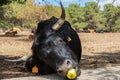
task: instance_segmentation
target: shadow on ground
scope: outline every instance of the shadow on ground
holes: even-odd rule
[[[117,51],[113,53],[112,51],[112,53],[108,52],[95,53],[91,55],[83,55],[82,57],[81,64],[81,68],[83,69],[87,69],[91,68],[89,69],[94,68],[92,69],[97,68],[109,67],[114,66],[120,66],[120,51]]]
[[[27,75],[27,74],[24,67],[24,63],[14,63],[5,61],[4,59],[13,59],[20,58],[18,56],[14,57],[11,57],[7,55],[6,56],[0,55],[0,79],[6,78],[17,77],[22,76],[20,77]]]
[[[92,55],[83,55],[82,58],[81,62],[80,66],[81,64],[81,69],[91,69],[100,68],[107,67],[116,66],[120,66],[120,51],[118,51],[114,53],[100,52],[102,53],[95,53]],[[4,59],[8,58],[13,59],[18,58],[18,56],[14,57],[11,57],[7,55],[6,56],[2,55],[0,55],[0,79],[11,78],[16,77],[20,77],[35,76],[41,76],[39,75],[33,74],[26,71],[24,67],[25,63],[13,63],[4,61]]]

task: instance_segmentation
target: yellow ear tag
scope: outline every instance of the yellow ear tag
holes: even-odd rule
[[[67,41],[70,42],[72,40],[68,35],[67,37]]]
[[[32,69],[32,73],[38,73],[38,67],[35,65]]]
[[[77,77],[76,70],[74,69],[70,69],[67,74],[67,78],[70,79],[75,79]]]

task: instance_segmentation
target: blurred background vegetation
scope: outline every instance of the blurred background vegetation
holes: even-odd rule
[[[39,6],[32,2],[34,0],[0,0],[0,28],[5,29],[10,29],[14,27],[18,27],[22,29],[27,29],[31,28],[36,27],[38,22],[41,20],[50,18],[52,16],[58,17],[58,19],[61,13],[61,10],[59,6],[54,6],[49,4],[43,5],[39,5]],[[67,18],[66,18],[71,24],[73,28],[86,29],[102,30],[108,32],[120,32],[120,6],[115,6],[111,4],[107,4],[104,6],[104,10],[101,10],[100,7],[97,2],[87,2],[85,5],[85,7],[82,7],[78,4],[71,4],[67,7],[65,7],[66,11]]]

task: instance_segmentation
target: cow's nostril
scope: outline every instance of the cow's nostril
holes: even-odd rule
[[[70,61],[68,59],[67,64],[68,65],[70,65]]]
[[[70,63],[72,62],[68,59],[64,62],[68,65],[72,64]]]

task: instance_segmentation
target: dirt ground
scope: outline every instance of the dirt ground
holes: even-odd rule
[[[90,69],[106,67],[116,66],[120,66],[120,33],[79,33],[80,39],[81,37],[82,47],[82,55],[81,64],[80,62],[81,69]],[[24,76],[28,76],[35,75],[35,74],[30,73],[25,70],[24,65],[26,63],[13,63],[4,61],[4,59],[8,58],[13,59],[18,58],[28,53],[31,53],[31,51],[30,49],[33,41],[32,41],[28,39],[28,35],[31,34],[27,31],[21,31],[23,32],[19,32],[15,37],[10,37],[4,36],[4,33],[0,33],[0,79],[16,77]]]

